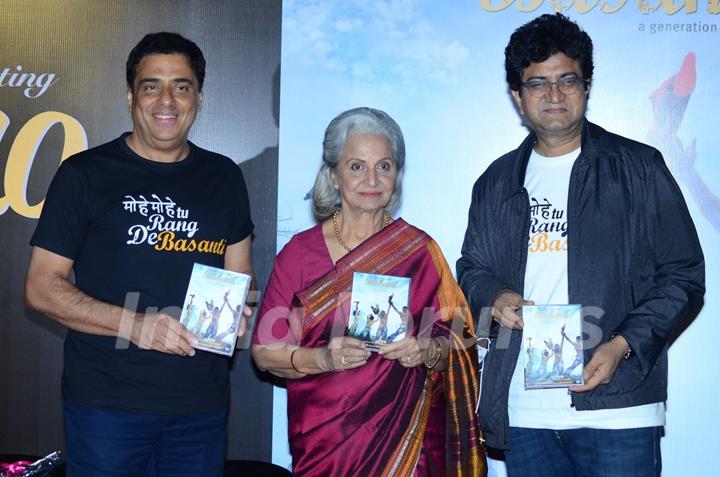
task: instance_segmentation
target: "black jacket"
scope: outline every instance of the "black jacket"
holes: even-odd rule
[[[704,291],[704,259],[694,226],[681,193],[656,149],[608,132],[598,126],[584,121],[581,152],[572,169],[568,197],[568,302],[596,308],[584,317],[583,330],[587,337],[602,335],[601,344],[619,334],[627,340],[633,352],[628,360],[621,362],[610,383],[585,393],[572,393],[572,405],[579,410],[620,408],[665,401],[667,396],[667,345],[675,329],[701,302]],[[489,447],[504,449],[509,447],[508,391],[522,342],[522,332],[501,327],[491,320],[489,309],[499,291],[506,287],[523,295],[525,268],[527,258],[530,220],[529,199],[523,182],[535,136],[531,133],[518,148],[493,162],[474,185],[468,227],[457,267],[458,279],[475,316],[479,318],[478,335],[489,334],[492,341],[484,366],[479,417]],[[591,359],[594,349],[585,349],[585,363]]]

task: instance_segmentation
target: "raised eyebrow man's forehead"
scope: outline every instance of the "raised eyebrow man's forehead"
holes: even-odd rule
[[[559,74],[557,77],[562,78],[562,77],[575,76],[580,76],[579,72],[573,71],[570,71]],[[549,78],[549,76],[547,75],[535,75],[530,77],[525,81],[536,80],[534,79],[543,80]]]
[[[170,82],[177,83],[190,84],[194,84],[194,81],[190,78],[173,78]],[[139,84],[149,83],[160,82],[163,80],[159,78],[154,78],[150,77],[152,78],[144,78],[140,79]]]

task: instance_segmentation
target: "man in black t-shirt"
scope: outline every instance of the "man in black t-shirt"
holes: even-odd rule
[[[251,274],[251,223],[246,187],[239,167],[229,158],[201,149],[186,139],[202,103],[205,59],[196,44],[172,32],[146,35],[130,53],[127,63],[127,96],[134,128],[113,141],[75,155],[62,163],[50,186],[43,211],[31,241],[33,247],[26,285],[27,302],[67,327],[62,385],[64,398],[68,475],[222,475],[225,455],[226,420],[229,400],[228,361],[222,356],[193,350],[196,337],[177,321],[194,262]]]

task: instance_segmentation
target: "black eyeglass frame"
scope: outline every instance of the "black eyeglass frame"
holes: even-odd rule
[[[580,85],[585,85],[586,90],[591,81],[580,76],[573,75],[562,77],[555,81],[551,81],[541,78],[534,78],[521,83],[520,86],[525,88],[531,96],[538,98],[542,97],[550,93],[553,85],[557,87],[559,92],[566,96],[570,96],[578,93]]]

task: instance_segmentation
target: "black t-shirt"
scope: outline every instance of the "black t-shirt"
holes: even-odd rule
[[[189,156],[178,163],[161,163],[144,159],[133,152],[124,141],[127,133],[116,140],[75,155],[62,163],[50,186],[39,222],[30,243],[73,260],[76,287],[101,301],[143,312],[165,311],[178,318],[194,262],[223,268],[225,247],[243,240],[253,231],[246,188],[240,168],[229,158],[204,150],[190,143]],[[68,330],[64,351],[63,396],[70,402],[94,407],[161,414],[181,414],[222,409],[229,404],[228,358],[200,351],[193,357],[181,357],[138,348],[125,340]]]

